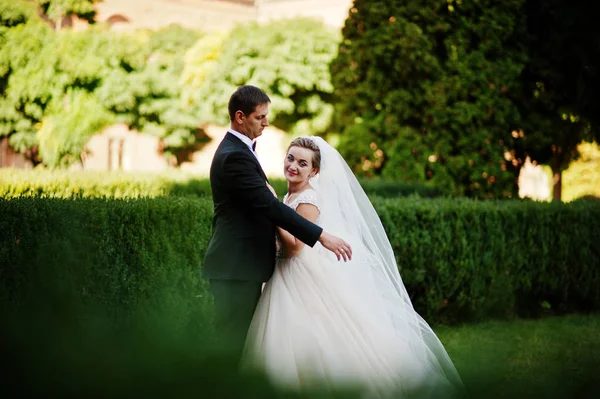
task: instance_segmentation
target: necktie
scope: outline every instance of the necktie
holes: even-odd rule
[[[256,142],[255,140],[252,144],[252,150],[255,151],[256,151]]]

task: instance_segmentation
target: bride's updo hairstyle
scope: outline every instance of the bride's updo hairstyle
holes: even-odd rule
[[[321,156],[320,147],[310,138],[304,137],[300,137],[293,140],[288,147],[288,152],[291,147],[296,147],[305,148],[311,150],[313,154],[312,161],[312,167],[317,170],[317,174],[320,170]]]

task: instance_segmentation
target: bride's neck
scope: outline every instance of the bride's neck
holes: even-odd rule
[[[309,187],[309,183],[307,180],[306,182],[292,183],[288,182],[288,195],[294,194],[302,191],[308,187]]]

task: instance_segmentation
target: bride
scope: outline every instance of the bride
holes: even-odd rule
[[[335,149],[319,137],[297,138],[290,145],[284,164],[284,171],[289,187],[283,201],[306,218],[318,224],[331,233],[343,236],[353,249],[352,261],[340,264],[335,256],[318,244],[313,248],[308,247],[284,230],[279,230],[279,256],[274,275],[265,286],[248,333],[243,361],[244,366],[261,368],[277,385],[303,390],[318,387],[360,387],[369,396],[407,397],[413,394],[418,397],[450,397],[463,395],[464,389],[459,375],[440,341],[430,327],[414,310],[399,273],[391,245],[375,210],[345,161]]]

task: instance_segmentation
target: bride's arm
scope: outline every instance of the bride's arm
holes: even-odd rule
[[[297,239],[291,234],[278,226],[278,231],[283,245],[284,257],[293,257],[299,255],[305,244],[301,241]],[[318,208],[314,205],[306,203],[301,203],[297,208],[297,213],[313,223],[315,223],[319,214]]]

